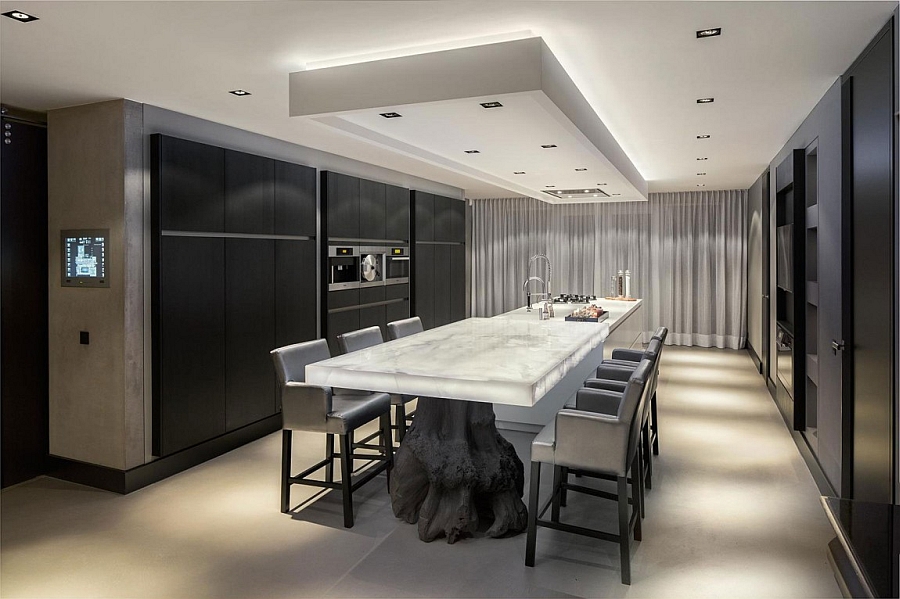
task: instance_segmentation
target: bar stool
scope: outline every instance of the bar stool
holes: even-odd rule
[[[622,584],[630,584],[630,538],[633,529],[635,541],[641,541],[641,520],[638,505],[639,492],[635,486],[641,478],[633,473],[638,466],[640,414],[651,367],[649,361],[644,361],[635,369],[611,414],[574,409],[563,409],[558,412],[554,421],[543,428],[533,441],[532,445],[528,524],[525,565],[534,567],[535,559],[537,527],[544,527],[619,543],[620,548]],[[561,495],[564,489],[618,501],[618,535],[560,522]],[[563,469],[615,479],[617,486],[616,494],[578,485],[570,484],[563,479]],[[551,464],[555,472],[551,496],[541,509],[539,501],[541,463]],[[552,507],[550,520],[541,520],[548,507]],[[631,499],[629,499],[629,473],[631,486]],[[629,503],[633,507],[629,515]]]
[[[337,336],[338,345],[343,353],[350,353],[384,343],[380,328],[376,325],[355,331],[342,334]],[[408,417],[405,411],[405,404],[415,399],[414,396],[407,395],[391,394],[391,403],[395,409],[395,417],[396,425],[392,426],[397,432],[397,443],[402,442],[407,430],[406,424]],[[362,443],[368,442],[371,438],[363,439]]]
[[[405,319],[391,322],[387,324],[388,333],[390,341],[425,331],[419,316]]]
[[[305,366],[331,357],[326,341],[321,339],[282,347],[271,351],[278,379],[282,402],[283,428],[281,489],[281,512],[288,513],[290,509],[290,485],[297,484],[342,490],[343,499],[344,527],[351,528],[354,522],[351,493],[386,469],[389,480],[393,456],[393,446],[391,442],[390,396],[385,393],[353,394],[335,394],[331,387],[305,384]],[[296,475],[291,475],[291,456],[292,436],[293,430],[326,433],[326,458]],[[376,418],[380,418],[381,454],[354,454],[352,437],[354,430]],[[382,462],[352,481],[354,459]],[[333,465],[336,458],[341,458],[341,481],[337,484],[333,479]],[[307,477],[324,466],[325,481],[313,480]],[[336,434],[340,440],[340,454],[334,454],[333,441]]]

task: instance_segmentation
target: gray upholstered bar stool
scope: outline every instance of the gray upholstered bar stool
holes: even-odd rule
[[[604,360],[603,365],[619,365],[628,368],[634,368],[643,358],[646,352],[641,350],[621,349],[614,349],[610,360]],[[657,401],[655,382],[653,392],[650,398],[650,423],[649,427],[653,454],[658,456],[659,452],[659,444],[658,440],[659,432],[659,427]],[[664,347],[668,332],[667,327],[659,327],[655,332],[651,339],[651,344],[655,338],[660,341],[659,353]],[[657,361],[657,378],[658,376],[658,368],[661,361],[661,354]],[[603,378],[598,375],[598,378]]]
[[[525,560],[526,566],[534,566],[535,560],[537,527],[546,527],[615,542],[620,546],[622,584],[630,584],[630,538],[633,529],[636,542],[641,540],[641,520],[638,507],[639,492],[635,485],[640,478],[632,473],[638,467],[638,444],[641,406],[651,365],[645,361],[635,369],[626,386],[625,393],[616,401],[608,400],[602,412],[567,409],[558,412],[554,421],[544,427],[532,442],[531,471],[529,498],[528,528]],[[560,522],[561,491],[565,489],[614,500],[618,503],[618,535]],[[616,494],[563,481],[563,468],[599,476],[614,476],[617,486]],[[553,465],[554,475],[551,497],[543,507],[539,507],[540,472],[542,462]],[[540,519],[551,505],[551,517],[550,521]],[[629,499],[629,473],[631,481],[631,499]],[[629,503],[633,507],[629,515]]]
[[[338,345],[343,353],[350,353],[384,343],[380,328],[376,325],[355,331],[342,334],[337,336]],[[395,409],[395,418],[396,424],[393,428],[397,431],[397,443],[402,442],[406,432],[407,415],[405,411],[405,404],[415,399],[415,396],[391,394],[391,402]],[[361,442],[365,443],[371,439],[368,438]]]
[[[388,333],[390,341],[418,333],[423,332],[424,328],[419,317],[413,317],[391,322],[387,324]]]
[[[330,358],[327,341],[321,339],[282,347],[271,351],[279,383],[282,403],[283,425],[281,492],[281,512],[288,513],[290,509],[290,485],[297,484],[342,490],[343,499],[344,527],[353,527],[352,492],[386,469],[389,478],[393,455],[393,446],[391,442],[390,395],[383,393],[357,394],[334,394],[332,388],[305,383],[305,367],[309,364]],[[326,433],[326,458],[296,475],[291,475],[291,456],[292,434],[293,430]],[[381,427],[380,454],[353,454],[353,431],[378,417]],[[352,481],[353,459],[376,461],[382,462],[369,469],[356,480]],[[341,458],[341,482],[335,483],[333,477],[333,463],[336,458]],[[308,479],[309,475],[325,467],[325,481]],[[340,437],[340,454],[335,454],[333,448],[334,434]]]

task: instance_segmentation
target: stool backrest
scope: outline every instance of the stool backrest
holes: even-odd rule
[[[661,326],[654,333],[652,338],[660,339],[664,345],[668,332],[667,327]]]
[[[373,326],[355,331],[342,334],[337,336],[338,345],[343,354],[349,353],[384,343],[380,327],[376,326]]]
[[[395,321],[387,324],[387,328],[390,340],[394,340],[424,331],[424,328],[419,317],[411,317],[411,318]]]
[[[287,382],[305,382],[305,369],[306,365],[331,358],[327,343],[324,339],[310,341],[294,344],[275,349],[271,351],[279,384],[283,385]]]

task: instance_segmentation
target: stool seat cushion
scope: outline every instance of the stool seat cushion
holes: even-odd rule
[[[391,397],[385,393],[373,393],[365,396],[355,395],[333,395],[332,400],[332,411],[327,414],[326,425],[326,432],[333,434],[345,434],[375,419],[391,409]]]

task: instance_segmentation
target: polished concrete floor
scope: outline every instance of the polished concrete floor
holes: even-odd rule
[[[0,597],[19,597],[581,597],[840,597],[826,558],[826,543],[833,537],[818,499],[818,491],[746,352],[669,347],[664,352],[660,385],[661,455],[657,458],[654,485],[648,496],[643,541],[633,547],[633,585],[620,585],[617,545],[540,528],[535,568],[524,567],[525,534],[505,539],[473,538],[449,545],[440,540],[427,545],[417,540],[416,529],[393,518],[382,476],[362,488],[356,498],[357,525],[351,530],[342,528],[340,495],[301,487],[294,491],[295,516],[279,513],[280,432],[126,497],[42,477],[0,493]],[[616,523],[613,502],[573,494],[562,520],[612,530]],[[313,463],[324,450],[321,436],[295,434],[295,464]],[[530,434],[506,433],[527,464]]]

